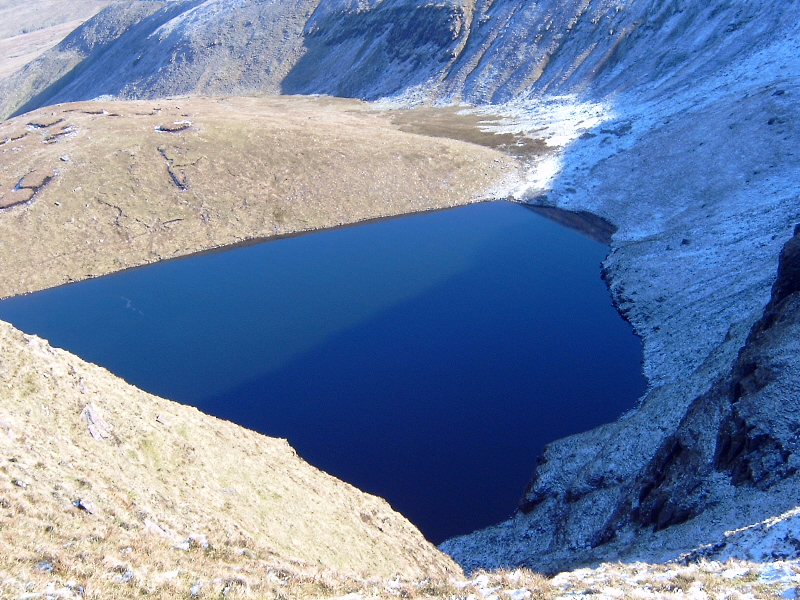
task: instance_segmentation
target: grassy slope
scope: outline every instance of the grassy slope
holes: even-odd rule
[[[75,580],[90,592],[116,582],[113,576],[130,572],[126,593],[144,590],[168,592],[176,585],[237,577],[249,587],[266,592],[275,582],[266,576],[268,569],[283,570],[311,585],[335,588],[363,575],[420,579],[458,574],[458,568],[383,500],[370,496],[308,465],[282,440],[268,438],[178,404],[146,394],[96,366],[0,322],[0,575],[0,581],[11,587],[13,580]],[[171,549],[192,534],[203,534],[210,546],[204,549],[196,542],[189,551]],[[182,574],[171,584],[160,574],[176,570]],[[72,504],[79,500],[87,510]]]
[[[340,225],[378,217],[452,206],[488,197],[490,190],[517,176],[518,163],[499,151],[460,141],[402,132],[390,122],[390,117],[355,101],[282,97],[266,99],[241,98],[70,104],[39,110],[0,124],[0,208],[0,246],[0,297],[37,290],[167,258],[252,239]],[[155,130],[182,127],[181,120],[192,124],[181,132]]]

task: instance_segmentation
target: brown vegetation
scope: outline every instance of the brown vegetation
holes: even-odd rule
[[[57,44],[83,22],[77,20],[18,35],[0,40],[0,79],[7,77],[38,57],[47,50]]]
[[[292,595],[327,595],[364,586],[369,577],[407,581],[443,580],[461,573],[456,565],[423,538],[419,531],[386,503],[313,468],[298,457],[285,440],[269,438],[136,389],[105,370],[0,322],[0,582],[7,587],[0,595],[7,598],[16,582],[75,581],[93,598],[104,588],[116,588],[129,596],[157,592],[163,597],[200,581],[208,591],[229,585],[264,591],[291,586]]]
[[[484,199],[518,176],[519,162],[497,150],[452,139],[403,132],[389,122],[392,116],[357,101],[322,98],[279,97],[275,98],[198,98],[157,101],[74,103],[40,110],[0,123],[0,298],[112,272],[129,267],[243,241],[352,223],[369,219],[452,206]]]

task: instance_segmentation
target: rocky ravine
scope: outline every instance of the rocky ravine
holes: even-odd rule
[[[778,1],[545,0],[524,5],[514,1],[421,4],[402,0],[362,3],[329,0],[295,5],[240,0],[119,3],[77,30],[58,47],[1,84],[2,115],[56,101],[78,100],[105,94],[128,98],[192,92],[318,92],[372,98],[390,94],[399,106],[430,100],[499,103],[490,110],[508,117],[496,130],[544,137],[551,152],[531,159],[530,174],[514,195],[524,201],[594,212],[619,227],[604,271],[619,308],[643,338],[649,390],[639,407],[617,423],[549,445],[542,457],[515,519],[442,545],[466,568],[520,564],[551,571],[604,558],[667,558],[725,538],[725,531],[750,525],[795,507],[799,482],[794,467],[797,377],[793,346],[793,294],[772,296],[781,252],[800,220],[797,148],[800,81],[798,3]]]

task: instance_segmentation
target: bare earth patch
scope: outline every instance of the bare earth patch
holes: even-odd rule
[[[441,208],[502,196],[519,177],[520,162],[499,150],[459,140],[401,131],[390,115],[350,99],[279,97],[275,98],[198,98],[157,101],[73,103],[40,110],[0,123],[0,297],[33,291],[130,267],[239,242],[347,224],[370,219]]]

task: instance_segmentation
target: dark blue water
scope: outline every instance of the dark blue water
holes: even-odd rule
[[[513,204],[499,202],[411,216],[180,259],[0,302],[0,318],[103,366],[141,388],[270,435],[285,437],[307,461],[369,492],[383,496],[435,542],[500,521],[512,515],[544,443],[616,419],[644,392],[640,343],[614,309],[598,268],[608,248]]]

